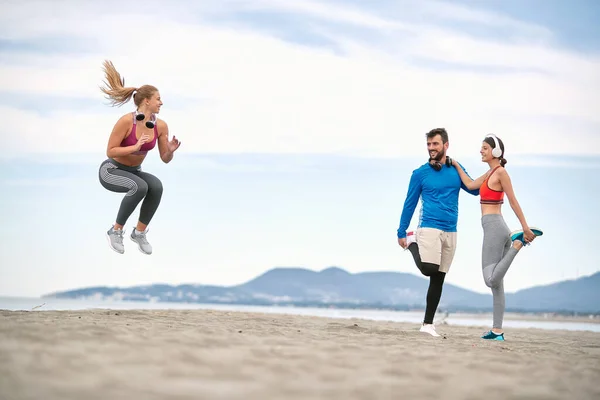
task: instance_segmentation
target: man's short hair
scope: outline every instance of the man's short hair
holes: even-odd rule
[[[436,135],[440,135],[442,139],[443,144],[447,143],[448,141],[448,134],[445,129],[446,128],[436,128],[429,131],[425,136],[429,139],[435,137]]]

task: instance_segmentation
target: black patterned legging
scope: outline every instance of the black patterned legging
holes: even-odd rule
[[[141,167],[132,167],[121,164],[109,158],[100,165],[99,172],[99,180],[103,187],[113,192],[126,193],[122,201],[117,214],[116,223],[120,225],[124,225],[142,199],[143,201],[140,211],[139,221],[144,224],[148,225],[153,217],[160,203],[163,191],[163,187],[161,181],[156,177],[149,173],[141,171]]]

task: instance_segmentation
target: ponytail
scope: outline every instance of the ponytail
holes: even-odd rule
[[[115,68],[111,61],[106,60],[103,64],[106,79],[104,82],[107,87],[100,87],[101,91],[106,94],[113,106],[121,106],[130,100],[138,88],[132,87],[124,87],[125,82],[119,73]]]
[[[507,163],[507,161],[504,157],[500,157],[499,160],[500,160],[500,164],[503,168]]]

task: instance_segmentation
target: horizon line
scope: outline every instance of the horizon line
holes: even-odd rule
[[[159,285],[170,286],[174,287],[187,285],[194,286],[208,286],[226,288],[231,288],[243,285],[256,279],[271,271],[279,269],[297,269],[317,273],[321,273],[329,269],[338,269],[350,275],[385,273],[390,273],[410,275],[425,280],[427,279],[412,272],[408,272],[393,270],[386,270],[368,271],[352,272],[348,271],[341,267],[332,265],[319,270],[312,269],[305,267],[295,267],[291,266],[285,267],[273,267],[268,269],[257,275],[253,278],[241,283],[230,285],[207,284],[187,282],[173,283],[167,283],[155,282],[147,284],[141,284],[125,286],[110,286],[106,285],[88,286],[62,290],[57,290],[40,295],[39,298],[55,294],[79,290],[83,290],[97,288],[124,289],[155,286]],[[600,267],[596,271],[586,275],[576,275],[578,277],[558,280],[541,285],[536,285],[527,287],[514,291],[507,291],[506,294],[514,294],[526,290],[539,287],[545,287],[560,283],[576,281],[582,279],[590,278],[600,272]],[[458,284],[450,283],[446,283],[463,290],[478,294],[491,295],[489,292],[481,292],[471,289],[466,288]],[[19,297],[17,296],[7,296],[0,293],[0,297]]]

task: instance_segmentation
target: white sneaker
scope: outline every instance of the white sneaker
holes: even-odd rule
[[[141,252],[148,255],[152,254],[152,247],[146,238],[146,235],[149,230],[148,227],[145,231],[138,233],[136,233],[136,228],[133,228],[132,232],[130,236],[131,240],[138,244],[138,247]]]
[[[414,231],[409,231],[411,232],[407,232],[406,240],[407,248],[412,243],[416,243],[416,236]]]
[[[432,336],[437,337],[441,336],[436,332],[434,325],[432,324],[423,324],[420,329],[420,332],[422,332],[430,334]]]

